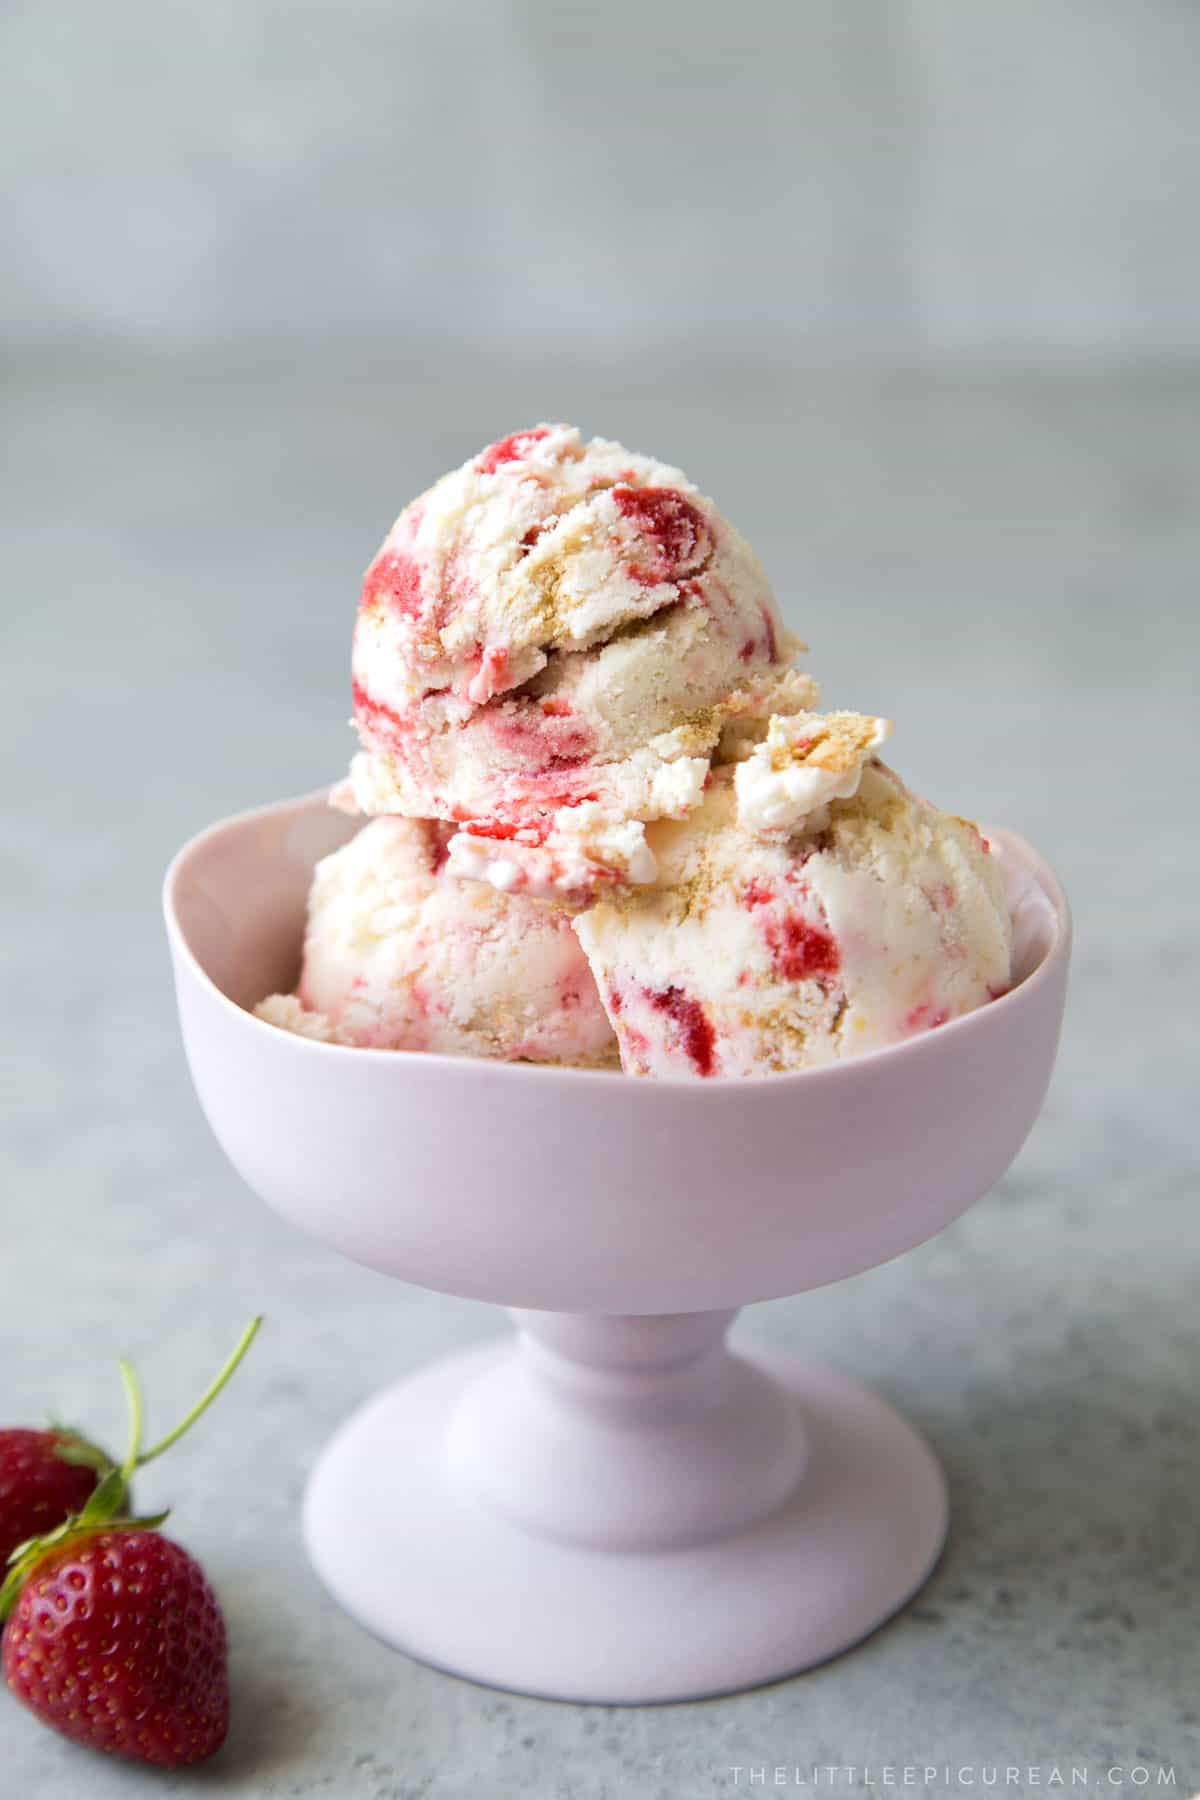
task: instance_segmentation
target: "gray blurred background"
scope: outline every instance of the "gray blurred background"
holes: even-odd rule
[[[272,1324],[204,1443],[183,1445],[143,1498],[179,1495],[178,1531],[203,1556],[228,1606],[242,1703],[232,1744],[202,1785],[247,1796],[725,1795],[732,1763],[1158,1761],[1200,1789],[1192,1601],[1200,1577],[1195,1076],[1194,781],[1200,466],[1200,13],[1193,0],[803,0],[799,3],[333,0],[10,0],[0,17],[2,471],[6,793],[0,957],[9,1058],[0,1180],[0,1411],[35,1421],[48,1406],[119,1433],[106,1366],[123,1349],[145,1360],[164,1420],[198,1390],[246,1314],[264,1306]],[[179,1052],[156,894],[169,854],[212,817],[332,779],[349,757],[348,642],[360,571],[403,501],[491,438],[543,417],[562,417],[682,464],[756,542],[830,700],[889,712],[897,767],[943,805],[1024,830],[1059,864],[1078,912],[1076,976],[1060,1066],[1043,1121],[1001,1188],[932,1245],[838,1289],[753,1311],[746,1334],[840,1362],[895,1397],[931,1436],[950,1472],[956,1521],[946,1561],[916,1608],[861,1651],[795,1684],[700,1708],[617,1715],[486,1696],[392,1656],[325,1609],[301,1556],[295,1520],[304,1473],[337,1420],[386,1377],[497,1327],[485,1309],[392,1286],[297,1239],[243,1190],[206,1133]],[[13,1789],[100,1800],[135,1787],[5,1713],[4,1749]]]
[[[962,6],[961,0],[775,0],[733,8],[719,0],[618,0],[598,8],[566,0],[259,0],[159,1],[9,0],[4,28],[5,114],[15,191],[0,319],[16,337],[179,350],[286,344],[300,350],[483,348],[488,352],[763,354],[1110,355],[1193,353],[1197,336],[1200,16],[1190,0],[1015,0]]]

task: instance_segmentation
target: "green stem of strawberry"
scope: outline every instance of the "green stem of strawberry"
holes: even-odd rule
[[[70,1460],[85,1460],[101,1477],[81,1511],[67,1518],[58,1528],[17,1545],[10,1554],[8,1573],[0,1589],[0,1624],[6,1619],[31,1571],[48,1552],[79,1534],[101,1529],[126,1530],[158,1528],[169,1515],[166,1511],[150,1517],[133,1518],[120,1515],[127,1502],[128,1484],[134,1471],[161,1455],[184,1435],[219,1395],[242,1361],[262,1324],[261,1314],[250,1321],[226,1363],[194,1407],[177,1426],[149,1450],[142,1451],[143,1405],[140,1383],[131,1365],[122,1359],[119,1364],[129,1417],[129,1439],[124,1461],[118,1468],[108,1456],[72,1432],[65,1433],[64,1451]]]
[[[122,1481],[126,1483],[138,1464],[143,1432],[143,1404],[140,1384],[133,1368],[124,1358],[117,1363],[125,1392],[129,1423],[128,1449],[120,1470]]]
[[[226,1363],[194,1407],[177,1426],[149,1450],[136,1453],[130,1469],[143,1467],[175,1444],[208,1408],[228,1383],[244,1358],[262,1324],[262,1315],[258,1315],[248,1324]],[[127,1365],[122,1365],[123,1375]]]

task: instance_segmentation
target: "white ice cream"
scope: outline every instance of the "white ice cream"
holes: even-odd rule
[[[681,816],[696,802],[731,712],[730,696],[781,681],[796,645],[785,633],[764,571],[748,545],[679,470],[564,426],[540,426],[490,447],[405,508],[366,576],[353,645],[355,716],[362,746],[351,767],[352,794],[361,811],[454,820],[496,842],[500,829],[538,848],[567,807],[598,805],[613,824]]]
[[[969,1011],[1008,988],[1012,932],[998,871],[977,828],[911,795],[890,769],[868,761],[852,798],[826,800],[819,827],[809,812],[796,833],[749,831],[739,819],[736,779],[746,765],[716,771],[702,804],[685,820],[648,826],[647,837],[659,865],[656,885],[607,894],[574,922],[618,1036],[624,1069],[634,1075],[744,1076],[806,1068],[897,1042]]]
[[[369,822],[349,843],[317,864],[310,895],[302,969],[297,995],[270,997],[256,1010],[266,1021],[323,1041],[380,1048],[586,1065],[612,1063],[615,1042],[587,964],[565,912],[520,896],[506,896],[487,886],[454,878],[446,865],[450,827],[389,816]]]

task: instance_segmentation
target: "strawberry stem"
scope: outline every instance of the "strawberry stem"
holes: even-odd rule
[[[145,1466],[175,1444],[208,1408],[227,1384],[243,1359],[263,1323],[261,1314],[250,1321],[226,1363],[197,1403],[177,1426],[148,1450],[136,1452],[132,1463],[128,1463],[126,1474],[132,1473],[133,1468]],[[122,1364],[122,1374],[125,1379],[127,1365]],[[130,1388],[127,1381],[127,1396]],[[140,1425],[138,1435],[140,1442]]]
[[[122,1482],[126,1483],[138,1464],[143,1432],[143,1404],[140,1384],[135,1371],[130,1363],[124,1359],[120,1359],[118,1365],[126,1399],[129,1423],[128,1449],[120,1471]]]

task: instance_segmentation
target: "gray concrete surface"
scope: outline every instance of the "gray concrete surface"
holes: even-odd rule
[[[530,1800],[678,1800],[736,1794],[733,1768],[854,1764],[881,1785],[883,1764],[964,1767],[1021,1769],[1009,1792],[1040,1792],[1053,1766],[1087,1765],[1095,1788],[1112,1765],[1174,1768],[1177,1793],[1200,1788],[1195,1601],[1200,1574],[1195,1076],[1195,754],[1200,372],[1181,366],[1108,373],[783,370],[766,366],[376,363],[310,358],[303,363],[25,362],[6,381],[4,604],[3,1021],[6,1055],[0,1220],[0,1417],[36,1421],[48,1408],[120,1436],[115,1354],[132,1353],[146,1372],[153,1424],[182,1408],[255,1308],[269,1327],[218,1413],[142,1484],[144,1502],[175,1501],[174,1530],[202,1558],[224,1599],[233,1640],[236,1720],[227,1750],[171,1792],[371,1800],[529,1795]],[[486,1309],[388,1283],[295,1236],[240,1185],[208,1135],[183,1067],[158,910],[158,880],[173,848],[212,817],[328,779],[348,756],[347,646],[358,572],[404,497],[492,435],[543,415],[565,415],[681,461],[758,543],[831,699],[891,712],[896,765],[939,802],[1023,829],[1059,864],[1078,910],[1078,954],[1062,1060],[1042,1122],[1001,1188],[931,1245],[844,1286],[746,1314],[743,1335],[831,1360],[878,1385],[926,1429],[950,1471],[954,1513],[948,1554],[918,1603],[858,1651],[804,1678],[721,1702],[640,1712],[554,1706],[481,1691],[390,1654],[329,1607],[305,1564],[297,1531],[304,1472],[336,1423],[371,1390],[436,1354],[502,1327]],[[95,1800],[160,1791],[159,1779],[98,1761],[52,1737],[6,1701],[0,1705],[0,1795]]]

